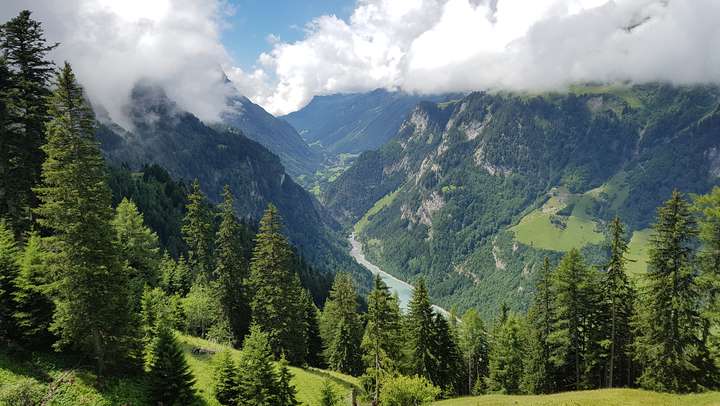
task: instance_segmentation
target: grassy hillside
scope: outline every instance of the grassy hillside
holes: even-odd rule
[[[115,378],[100,380],[91,372],[83,368],[76,358],[55,354],[35,353],[18,355],[19,351],[10,349],[0,349],[0,393],[23,382],[32,382],[32,386],[42,393],[46,393],[46,406],[89,405],[95,406],[120,404],[131,406],[148,404],[146,398],[147,386],[142,378]],[[181,336],[180,340],[185,350],[186,358],[197,381],[196,388],[202,404],[211,406],[219,405],[213,394],[213,378],[215,358],[214,354],[192,354],[193,348],[202,348],[217,353],[224,351],[227,347],[194,337]],[[314,369],[290,368],[294,376],[293,383],[298,391],[298,400],[305,405],[316,404],[324,379],[330,379],[338,393],[346,394],[349,405],[350,394],[353,386],[359,386],[357,379],[337,373]],[[230,350],[233,356],[238,357],[240,351]]]
[[[551,406],[595,406],[658,406],[662,405],[683,406],[703,406],[720,405],[720,393],[715,392],[699,394],[682,395],[666,394],[630,389],[608,389],[588,391],[572,392],[550,395],[526,396],[491,395],[486,396],[462,398],[436,402],[436,406],[493,406],[516,405]]]

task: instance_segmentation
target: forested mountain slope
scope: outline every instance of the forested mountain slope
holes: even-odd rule
[[[720,182],[720,95],[716,87],[679,88],[656,84],[630,87],[577,87],[565,94],[529,95],[474,93],[456,101],[441,103],[420,103],[400,128],[396,136],[379,150],[365,153],[325,191],[324,201],[337,218],[349,225],[363,218],[357,229],[370,257],[388,271],[411,280],[420,275],[428,277],[432,295],[444,305],[479,306],[491,315],[503,300],[515,308],[524,307],[532,295],[533,275],[544,255],[556,258],[571,247],[582,247],[586,255],[600,263],[604,255],[605,223],[617,214],[634,232],[630,253],[642,262],[645,231],[654,217],[654,208],[667,199],[674,188],[690,193],[705,192]]]
[[[228,99],[228,109],[222,115],[222,122],[212,125],[220,131],[236,129],[241,131],[247,137],[259,143],[280,157],[281,161],[290,175],[297,179],[300,175],[312,175],[322,162],[323,158],[320,152],[312,150],[292,126],[283,120],[276,118],[261,107],[238,93]]]
[[[343,269],[352,271],[361,278],[366,274],[348,256],[337,224],[318,202],[287,175],[278,157],[256,142],[249,139],[237,131],[217,131],[207,126],[190,113],[179,110],[160,88],[146,84],[136,86],[132,94],[133,101],[129,113],[134,129],[127,131],[110,122],[102,127],[99,135],[104,153],[111,163],[137,169],[146,164],[154,163],[166,168],[175,179],[189,181],[197,178],[211,201],[220,201],[223,185],[228,184],[235,195],[236,211],[240,217],[256,221],[269,202],[275,204],[284,218],[288,236],[313,267],[324,272]]]
[[[393,136],[416,104],[422,100],[440,101],[441,96],[422,96],[379,89],[368,93],[339,94],[314,97],[310,103],[300,110],[282,117],[295,127],[309,143],[319,143],[331,153],[357,153],[378,148]]]

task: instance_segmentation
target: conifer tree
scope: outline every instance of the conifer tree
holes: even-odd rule
[[[106,181],[105,165],[95,137],[95,120],[93,112],[87,104],[81,88],[76,81],[70,65],[66,63],[56,79],[56,89],[49,100],[51,119],[47,127],[47,143],[43,148],[47,156],[42,168],[43,183],[36,191],[41,201],[37,211],[40,225],[54,234],[48,241],[57,255],[57,292],[54,299],[56,304],[52,329],[61,338],[57,345],[73,345],[94,357],[99,372],[103,374],[106,364],[119,362],[128,356],[134,334],[131,325],[128,276],[118,260],[113,242],[111,193]]]
[[[320,397],[318,401],[319,406],[335,406],[340,405],[342,400],[342,396],[337,393],[330,380],[327,379],[323,381],[320,393]]]
[[[703,294],[703,309],[705,326],[703,330],[703,341],[706,341],[714,352],[716,358],[720,358],[720,335],[710,326],[720,324],[720,187],[714,187],[710,193],[697,197],[694,202],[693,209],[698,216],[698,228],[701,245],[698,254],[698,264],[701,272],[698,283]]]
[[[116,236],[116,245],[121,260],[127,264],[134,280],[141,290],[144,283],[152,287],[157,286],[159,282],[158,268],[159,262],[159,243],[158,236],[144,224],[144,220],[135,203],[124,197],[115,210],[115,216],[112,223]]]
[[[191,271],[193,280],[202,274],[208,280],[212,269],[213,215],[206,197],[201,190],[199,181],[195,179],[191,187],[191,191],[187,198],[186,212],[181,229],[184,240],[188,247],[188,256],[187,261]]]
[[[7,336],[16,331],[14,315],[16,308],[16,304],[14,300],[15,290],[15,281],[19,273],[19,268],[18,259],[19,253],[13,232],[3,219],[0,223],[0,336]]]
[[[221,405],[233,406],[238,404],[239,400],[239,382],[238,369],[229,352],[225,351],[219,355],[219,361],[216,368],[215,383],[215,390],[214,388],[215,397]]]
[[[37,201],[31,189],[40,182],[41,166],[45,157],[41,148],[45,141],[45,125],[48,120],[46,100],[50,93],[48,84],[54,71],[54,64],[46,56],[58,44],[48,44],[44,37],[44,32],[41,23],[31,18],[31,11],[23,10],[18,15],[0,27],[0,46],[9,67],[10,75],[6,90],[9,113],[7,125],[3,130],[7,131],[0,147],[8,159],[0,164],[0,217],[7,217],[17,235],[27,230],[31,222],[31,208],[35,208]]]
[[[264,333],[258,325],[253,325],[245,339],[241,353],[238,367],[239,387],[238,405],[245,406],[259,406],[278,405],[279,401],[278,384],[278,379],[273,364],[273,355],[270,347],[268,334]]]
[[[550,338],[556,321],[554,317],[555,309],[555,296],[552,289],[553,279],[549,260],[546,256],[537,279],[535,295],[531,306],[528,312],[529,338],[529,356],[526,363],[526,371],[523,381],[524,390],[529,393],[548,393],[556,390],[555,373],[551,357],[552,351]]]
[[[278,397],[278,406],[298,406],[300,403],[296,400],[297,391],[291,382],[293,376],[289,369],[287,360],[284,355],[283,355],[278,363],[278,385],[277,389]]]
[[[432,352],[433,348],[432,338],[433,336],[433,312],[424,279],[420,278],[415,287],[412,298],[409,305],[409,313],[407,317],[407,323],[408,345],[411,353],[410,368],[411,374],[431,379],[431,372],[434,365],[434,361]]]
[[[477,310],[471,308],[466,311],[462,318],[462,322],[458,324],[458,344],[462,352],[465,363],[467,381],[466,394],[474,394],[479,392],[482,386],[484,377],[487,376],[489,351],[488,334],[485,329],[484,324]]]
[[[522,321],[516,314],[507,314],[504,321],[497,325],[493,333],[493,340],[489,357],[489,374],[487,382],[490,391],[512,394],[519,392],[524,368],[523,364],[525,357],[525,353]]]
[[[305,314],[305,320],[307,327],[307,352],[306,361],[309,366],[319,368],[325,368],[325,362],[323,358],[323,343],[320,330],[319,321],[319,311],[312,298],[308,290],[303,290],[302,296],[302,300],[304,304]]]
[[[462,385],[461,378],[461,372],[463,369],[462,357],[454,337],[451,332],[448,321],[440,314],[435,314],[433,322],[432,347],[431,351],[433,356],[433,367],[430,372],[432,382],[437,386],[441,388],[446,395],[454,395],[459,393],[459,389]]]
[[[185,359],[182,349],[173,332],[168,326],[162,325],[159,329],[158,335],[154,341],[152,349],[152,362],[149,369],[148,378],[153,403],[165,405],[175,405],[179,406],[192,404],[195,399],[195,392],[193,387],[195,380]]]
[[[52,336],[49,331],[54,305],[49,294],[50,275],[49,262],[49,255],[43,250],[41,237],[36,233],[31,233],[20,258],[20,270],[15,282],[17,289],[14,297],[16,304],[15,320],[26,342],[38,345],[48,345],[52,340]]]
[[[691,263],[697,230],[688,205],[679,192],[674,191],[671,198],[659,209],[649,252],[650,259],[636,319],[636,336],[634,347],[636,359],[644,368],[639,380],[642,387],[654,390],[680,392],[696,390],[704,385],[708,376],[714,374],[714,366],[708,361],[707,348],[702,336],[705,323],[700,314],[700,293],[698,289],[697,274]]]
[[[558,370],[561,389],[580,389],[584,381],[587,364],[587,357],[593,313],[594,287],[591,272],[585,265],[578,249],[571,249],[563,258],[558,267],[553,274],[553,290],[555,294],[555,318],[550,339],[552,347],[552,357],[554,365]]]
[[[369,380],[372,388],[374,402],[379,402],[381,381],[387,376],[399,370],[399,364],[401,351],[400,314],[399,305],[380,276],[376,275],[374,279],[374,287],[368,297],[367,323],[362,343],[362,348],[364,353],[365,375]]]
[[[271,203],[260,222],[260,228],[253,251],[251,266],[250,286],[253,292],[251,304],[251,312],[254,321],[262,331],[267,333],[271,348],[277,359],[284,352],[290,363],[294,365],[300,365],[304,362],[306,353],[306,339],[305,311],[302,300],[302,290],[298,276],[291,269],[292,252],[288,241],[281,233],[281,220],[276,208]]]
[[[337,273],[323,312],[321,328],[324,341],[326,343],[325,358],[330,368],[347,374],[356,375],[361,372],[361,365],[360,346],[362,338],[362,325],[357,311],[358,300],[355,286],[351,276],[346,273]]]
[[[249,274],[248,265],[243,254],[241,235],[242,230],[234,211],[233,197],[227,184],[224,190],[224,199],[221,209],[221,223],[217,233],[215,245],[216,264],[215,273],[219,289],[219,294],[224,316],[230,325],[236,344],[240,344],[247,333],[250,325],[250,305],[246,287]]]
[[[624,236],[625,230],[623,225],[617,216],[610,225],[611,241],[610,249],[611,253],[603,283],[603,296],[609,311],[609,345],[607,386],[611,388],[617,384],[628,386],[632,384],[631,360],[630,347],[632,340],[630,323],[632,317],[635,294],[625,272],[625,265],[627,261],[626,254],[628,250],[628,243]]]

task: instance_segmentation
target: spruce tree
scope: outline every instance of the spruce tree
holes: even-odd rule
[[[552,357],[554,365],[558,370],[558,376],[560,389],[572,389],[579,390],[585,381],[590,330],[594,309],[594,290],[592,271],[586,267],[580,254],[577,249],[571,249],[563,258],[553,275],[553,290],[555,294],[555,318],[550,339],[552,347]]]
[[[466,311],[462,318],[462,322],[458,324],[458,343],[464,358],[467,382],[466,394],[474,394],[480,391],[483,383],[483,378],[487,375],[489,350],[488,335],[478,311],[472,308]]]
[[[493,332],[493,340],[489,357],[489,375],[487,379],[487,385],[490,391],[512,394],[520,392],[520,387],[523,375],[525,354],[524,337],[522,321],[516,314],[507,314],[504,321],[497,325]]]
[[[361,372],[361,361],[360,346],[362,338],[362,325],[357,311],[358,305],[358,300],[355,286],[351,276],[346,273],[337,273],[322,315],[321,329],[324,341],[326,343],[325,358],[330,368],[347,374],[356,375]]]
[[[16,308],[14,297],[16,289],[15,285],[15,281],[19,273],[19,265],[18,261],[19,253],[13,232],[4,220],[0,220],[0,336],[8,336],[16,331],[16,328],[14,316]]]
[[[720,358],[720,334],[710,326],[720,324],[720,187],[714,187],[710,193],[697,197],[694,202],[693,209],[698,217],[698,228],[701,245],[697,256],[700,273],[698,280],[704,303],[703,309],[705,326],[703,330],[703,338],[713,350],[716,358]]]
[[[320,397],[318,400],[318,406],[336,406],[341,404],[342,400],[342,395],[338,394],[336,390],[329,379],[324,379],[320,392]]]
[[[365,367],[365,376],[369,379],[373,394],[373,400],[378,403],[379,399],[381,382],[387,376],[399,370],[399,366],[401,350],[400,315],[399,305],[380,276],[376,275],[374,279],[374,286],[368,298],[367,324],[362,342],[363,356]]]
[[[461,373],[463,369],[462,357],[454,337],[451,332],[448,321],[440,314],[435,314],[433,322],[432,347],[431,351],[433,356],[434,364],[430,372],[432,383],[441,388],[446,395],[457,395],[462,385],[461,378]]]
[[[309,366],[319,368],[325,368],[325,362],[323,358],[323,343],[320,330],[319,319],[319,311],[312,299],[312,297],[308,290],[303,290],[302,299],[305,311],[305,320],[307,327],[307,350],[306,361]]]
[[[83,350],[95,359],[98,371],[102,373],[107,363],[117,363],[127,357],[134,334],[131,325],[128,276],[118,260],[113,241],[111,193],[106,181],[106,169],[95,135],[95,119],[70,66],[66,63],[56,79],[56,89],[49,100],[51,119],[47,127],[47,143],[43,148],[47,156],[42,168],[43,183],[36,191],[41,201],[37,211],[39,224],[54,235],[48,241],[51,250],[57,252],[56,271],[57,278],[55,299],[56,307],[53,320],[52,329],[60,338],[58,345],[71,345]]]
[[[191,187],[191,191],[187,197],[186,214],[181,229],[184,240],[188,247],[188,256],[187,261],[191,271],[193,280],[202,274],[208,280],[212,269],[213,215],[208,200],[201,190],[199,181],[195,179]]]
[[[192,404],[195,400],[195,392],[193,386],[195,381],[183,353],[182,349],[173,332],[168,326],[163,325],[159,329],[158,335],[153,342],[152,351],[152,361],[148,374],[148,381],[153,402],[157,404],[182,406]]]
[[[15,282],[17,289],[14,297],[16,304],[15,321],[25,341],[32,344],[44,346],[50,344],[52,339],[49,329],[54,309],[54,305],[50,296],[50,261],[49,254],[43,249],[41,236],[32,232],[20,257],[20,270]]]
[[[143,216],[139,211],[135,203],[124,197],[115,210],[115,216],[112,223],[116,236],[116,244],[121,260],[125,262],[130,269],[133,279],[136,279],[141,289],[144,284],[154,287],[158,285],[159,281],[158,269],[159,263],[159,241],[157,235],[145,225]]]
[[[215,375],[215,385],[214,389],[215,397],[221,405],[233,406],[238,404],[239,400],[239,382],[238,369],[229,352],[225,351],[219,355],[219,359]]]
[[[420,278],[415,287],[412,298],[409,305],[409,313],[407,317],[407,322],[408,346],[410,350],[410,370],[411,374],[431,379],[431,374],[434,363],[434,358],[432,353],[433,347],[432,339],[433,335],[433,312],[424,279]]]
[[[18,15],[0,27],[0,45],[10,73],[8,87],[4,88],[7,98],[9,114],[0,148],[8,159],[0,164],[0,217],[7,217],[17,235],[28,230],[31,222],[31,209],[35,207],[37,202],[32,190],[41,180],[41,166],[45,157],[41,147],[46,141],[45,126],[48,120],[46,100],[50,93],[48,84],[55,68],[52,62],[46,58],[48,54],[58,44],[48,44],[44,37],[44,32],[41,23],[31,18],[31,11],[23,10]]]
[[[248,265],[243,254],[243,249],[241,237],[241,226],[235,215],[233,197],[227,184],[224,190],[224,200],[221,207],[221,222],[217,233],[215,246],[216,263],[215,272],[219,289],[219,294],[224,316],[229,323],[237,344],[239,345],[249,329],[250,323],[250,305],[246,287],[249,274]]]
[[[253,325],[245,339],[238,364],[239,388],[238,405],[245,406],[259,406],[278,405],[279,401],[278,384],[278,379],[273,364],[273,356],[269,342],[268,334],[263,332],[258,325]]]
[[[625,272],[625,265],[627,261],[626,254],[628,250],[628,243],[625,237],[625,229],[617,216],[610,225],[611,241],[609,262],[606,267],[603,283],[603,297],[609,312],[609,345],[607,386],[611,388],[618,385],[631,386],[632,380],[631,351],[630,347],[632,340],[630,323],[634,307],[635,294]]]
[[[296,400],[297,391],[291,382],[293,376],[289,369],[287,360],[283,355],[278,363],[278,384],[277,388],[278,406],[298,406],[300,403]]]
[[[545,257],[537,279],[535,294],[532,304],[528,312],[529,338],[529,354],[526,364],[526,371],[523,380],[524,390],[529,393],[548,393],[556,390],[555,373],[551,357],[552,351],[550,338],[555,324],[555,296],[552,288],[553,280],[549,259]]]
[[[281,231],[281,220],[276,208],[271,203],[260,221],[260,228],[253,251],[251,266],[250,286],[252,290],[251,312],[254,322],[267,334],[273,352],[277,358],[284,352],[292,365],[300,365],[304,362],[306,353],[306,330],[302,292],[298,276],[291,269],[292,252],[289,243]]]
[[[692,259],[697,230],[689,205],[678,192],[674,191],[670,200],[659,208],[649,251],[650,259],[638,308],[638,315],[635,322],[636,332],[634,347],[636,360],[642,365],[643,371],[639,379],[641,386],[648,389],[663,391],[682,392],[696,390],[705,385],[708,374],[714,374],[714,367],[708,360],[706,343],[702,339],[705,323],[700,314],[700,293],[698,289],[697,273],[692,264]]]

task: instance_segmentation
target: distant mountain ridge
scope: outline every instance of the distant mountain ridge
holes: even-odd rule
[[[334,272],[340,269],[352,271],[360,281],[369,279],[369,274],[360,268],[348,255],[344,237],[339,231],[338,225],[316,199],[293,181],[287,174],[279,158],[257,142],[247,138],[240,130],[219,131],[209,127],[190,113],[182,110],[159,87],[144,83],[133,88],[128,114],[133,126],[132,132],[106,122],[98,132],[104,154],[111,163],[136,168],[152,163],[162,166],[176,179],[191,180],[197,178],[211,202],[219,202],[224,184],[228,184],[235,196],[236,211],[240,217],[257,220],[270,201],[277,206],[286,224],[288,237],[312,266],[320,272]]]
[[[604,245],[606,221],[618,214],[634,233],[632,245],[646,237],[658,205],[668,198],[674,187],[686,193],[703,193],[720,183],[720,89],[711,86],[683,87],[654,84],[638,86],[580,86],[564,94],[543,94],[473,93],[459,100],[442,103],[419,102],[392,139],[378,150],[365,152],[327,188],[322,198],[329,210],[347,226],[355,224],[369,259],[389,272],[410,281],[424,275],[435,299],[443,306],[479,307],[487,317],[504,301],[515,308],[525,308],[533,294],[534,274],[545,255],[555,260],[571,246],[582,248],[586,257],[601,264],[606,253]],[[641,245],[634,256],[640,258]]]
[[[228,109],[221,114],[221,122],[212,124],[212,126],[220,131],[238,129],[247,137],[261,144],[274,153],[279,156],[288,173],[296,179],[302,175],[312,175],[322,162],[324,157],[319,152],[310,148],[305,141],[290,124],[283,120],[275,117],[256,104],[238,92],[227,99]]]
[[[414,106],[422,100],[439,101],[449,97],[436,95],[424,96],[378,89],[371,92],[340,94],[314,97],[309,104],[298,111],[279,117],[291,123],[309,144],[318,143],[329,152],[334,154],[347,153],[358,153],[379,148],[393,136]]]

